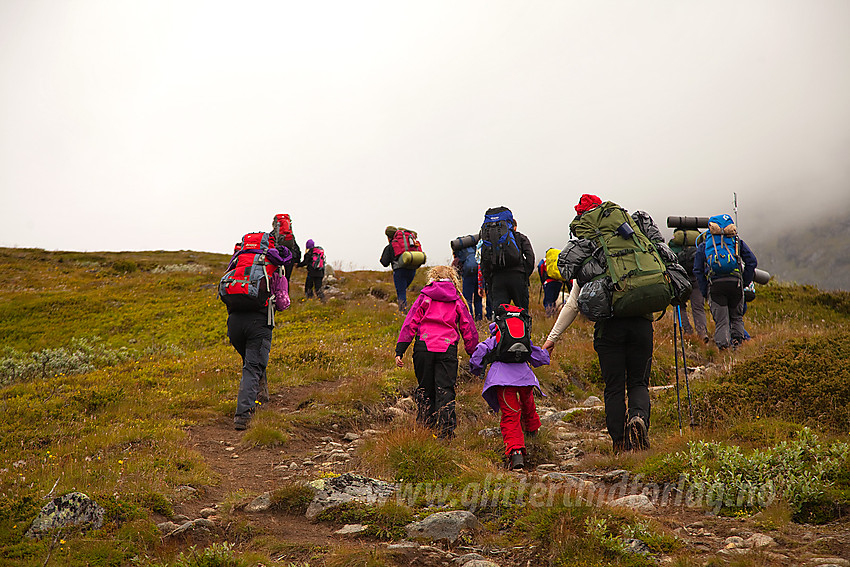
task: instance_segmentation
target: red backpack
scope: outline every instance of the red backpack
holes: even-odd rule
[[[422,248],[415,232],[400,227],[395,233],[391,242],[394,253],[397,256],[408,251],[422,251]]]
[[[286,241],[294,239],[291,220],[289,214],[276,214],[273,219],[273,227],[275,234],[279,236],[281,241]]]
[[[227,271],[221,279],[219,286],[219,296],[228,308],[228,311],[256,311],[268,306],[270,294],[270,279],[277,268],[265,259],[267,250],[274,247],[275,239],[271,233],[257,232],[246,234],[242,239],[240,248],[236,254],[236,260],[233,268]]]
[[[494,319],[496,326],[496,345],[489,355],[490,362],[497,361],[512,363],[527,362],[531,355],[531,317],[527,310],[510,304],[501,304],[494,309]]]

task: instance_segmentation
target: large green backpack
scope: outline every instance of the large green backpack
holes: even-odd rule
[[[662,311],[670,304],[673,294],[668,277],[665,272],[665,265],[652,242],[646,237],[632,217],[623,209],[613,202],[605,202],[596,208],[583,214],[571,223],[570,228],[577,237],[593,241],[603,249],[607,260],[607,271],[613,283],[612,307],[614,317],[640,316]]]

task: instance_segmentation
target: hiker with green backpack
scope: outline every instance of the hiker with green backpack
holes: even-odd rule
[[[649,449],[650,403],[648,388],[652,359],[654,314],[665,310],[668,305],[679,302],[690,294],[691,289],[684,269],[676,263],[676,256],[663,242],[663,237],[649,215],[639,211],[631,215],[613,202],[602,202],[597,195],[584,194],[575,208],[577,216],[570,225],[571,232],[576,238],[568,242],[559,255],[558,266],[565,281],[576,281],[543,347],[551,352],[560,335],[572,322],[580,312],[595,323],[594,344],[605,384],[604,399],[607,429],[615,452]]]

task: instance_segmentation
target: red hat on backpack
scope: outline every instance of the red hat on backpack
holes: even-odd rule
[[[578,204],[574,207],[578,215],[581,215],[601,205],[602,201],[598,196],[590,194],[583,194],[580,199]]]

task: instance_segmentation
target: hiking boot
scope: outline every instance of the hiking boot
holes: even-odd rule
[[[613,442],[613,453],[618,454],[631,451],[631,445],[627,436],[623,438]]]
[[[639,416],[634,416],[629,421],[627,427],[627,437],[632,449],[637,451],[650,449],[650,445],[648,435],[648,431],[644,420]]]
[[[521,450],[515,450],[510,453],[509,458],[509,470],[524,470],[524,458],[523,454]]]
[[[234,426],[235,430],[242,431],[246,430],[248,426],[250,420],[250,416],[236,416],[234,419]]]

